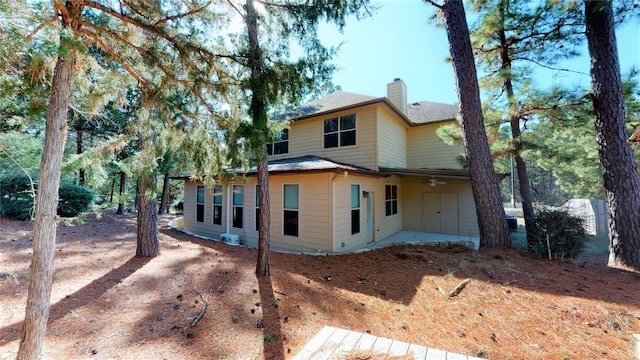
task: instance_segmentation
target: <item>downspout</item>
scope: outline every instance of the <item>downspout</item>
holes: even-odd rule
[[[335,246],[334,241],[335,243],[335,233],[334,220],[336,203],[335,182],[340,179],[345,179],[348,175],[348,171],[344,171],[342,175],[336,174],[332,177],[331,182],[331,198],[332,196],[331,202],[332,202],[330,211],[331,215],[330,219],[331,225],[330,223],[331,235],[331,244],[330,251],[334,253]]]

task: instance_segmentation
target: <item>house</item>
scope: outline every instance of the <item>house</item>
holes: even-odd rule
[[[271,229],[271,246],[273,250],[303,252],[321,251],[335,253],[357,250],[404,230],[431,233],[458,235],[471,238],[480,236],[469,175],[457,159],[464,153],[462,146],[448,146],[435,133],[441,125],[457,121],[458,106],[425,101],[407,105],[407,87],[403,80],[397,79],[388,84],[386,97],[379,98],[340,91],[303,106],[287,117],[291,119],[290,128],[269,146],[269,166]],[[241,179],[224,188],[221,184],[210,190],[201,183],[185,177],[183,228],[195,234],[256,247],[258,242],[258,196],[256,171],[254,167]]]

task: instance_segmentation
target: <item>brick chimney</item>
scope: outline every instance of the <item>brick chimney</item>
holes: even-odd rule
[[[407,87],[405,82],[399,78],[395,78],[393,82],[387,84],[387,97],[403,114],[407,115]]]

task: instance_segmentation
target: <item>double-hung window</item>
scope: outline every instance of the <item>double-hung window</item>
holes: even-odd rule
[[[360,186],[353,184],[351,186],[351,235],[356,234],[360,232]]]
[[[232,201],[233,207],[232,212],[233,210],[232,226],[235,228],[243,228],[243,213],[244,191],[244,185],[233,185],[232,190],[233,190]]]
[[[324,120],[324,148],[330,148],[356,145],[356,118],[355,114],[352,114]]]
[[[222,225],[222,208],[223,210],[222,204],[223,188],[221,185],[217,185],[214,187],[213,202],[213,225]]]
[[[279,135],[274,139],[273,143],[267,144],[267,151],[268,155],[288,154],[289,150],[289,144],[288,129],[283,129]]]
[[[284,210],[283,211],[284,218],[283,231],[284,235],[293,236],[297,237],[299,232],[299,185],[284,185],[283,206]]]
[[[205,187],[203,186],[197,186],[196,191],[197,195],[196,204],[196,221],[199,222],[204,222],[205,199]]]
[[[398,213],[397,187],[397,185],[385,185],[385,204],[386,216],[390,216]]]

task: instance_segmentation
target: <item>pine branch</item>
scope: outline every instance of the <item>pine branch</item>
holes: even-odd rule
[[[579,71],[572,70],[565,68],[559,68],[544,64],[540,62],[530,58],[526,57],[519,57],[512,59],[515,60],[522,60],[531,62],[539,66],[552,70],[557,71],[561,71],[579,74],[581,75],[585,75],[590,76],[588,75],[590,74]]]
[[[448,295],[448,297],[452,298],[457,296],[466,286],[470,281],[470,278],[466,278],[457,285]]]
[[[83,21],[82,23],[92,29],[97,33],[95,34],[102,33],[109,35],[118,41],[126,45],[131,47],[136,50],[145,54],[150,51],[140,46],[134,44],[113,31],[100,27],[88,21]]]
[[[58,18],[55,16],[38,25],[31,33],[27,35],[25,39],[29,40],[33,37],[41,30],[45,27],[58,21]]]
[[[200,7],[190,11],[183,13],[166,17],[157,21],[152,25],[156,26],[170,21],[176,20],[193,15],[194,15],[204,10],[210,5],[212,1],[210,0],[206,3],[206,4]]]
[[[65,22],[64,20],[69,18],[70,15],[64,3],[60,0],[53,0],[54,8],[60,13],[56,15],[58,15],[62,18],[63,22]]]
[[[425,2],[429,3],[437,8],[441,10],[443,9],[443,5],[441,4],[439,4],[432,0],[425,0]]]
[[[122,58],[118,55],[106,44],[95,34],[85,29],[81,29],[80,32],[88,36],[102,49],[106,52],[118,62],[129,75],[130,75],[144,87],[149,93],[153,94],[154,92],[152,88],[148,85],[145,79],[140,76],[130,67],[126,63]]]

